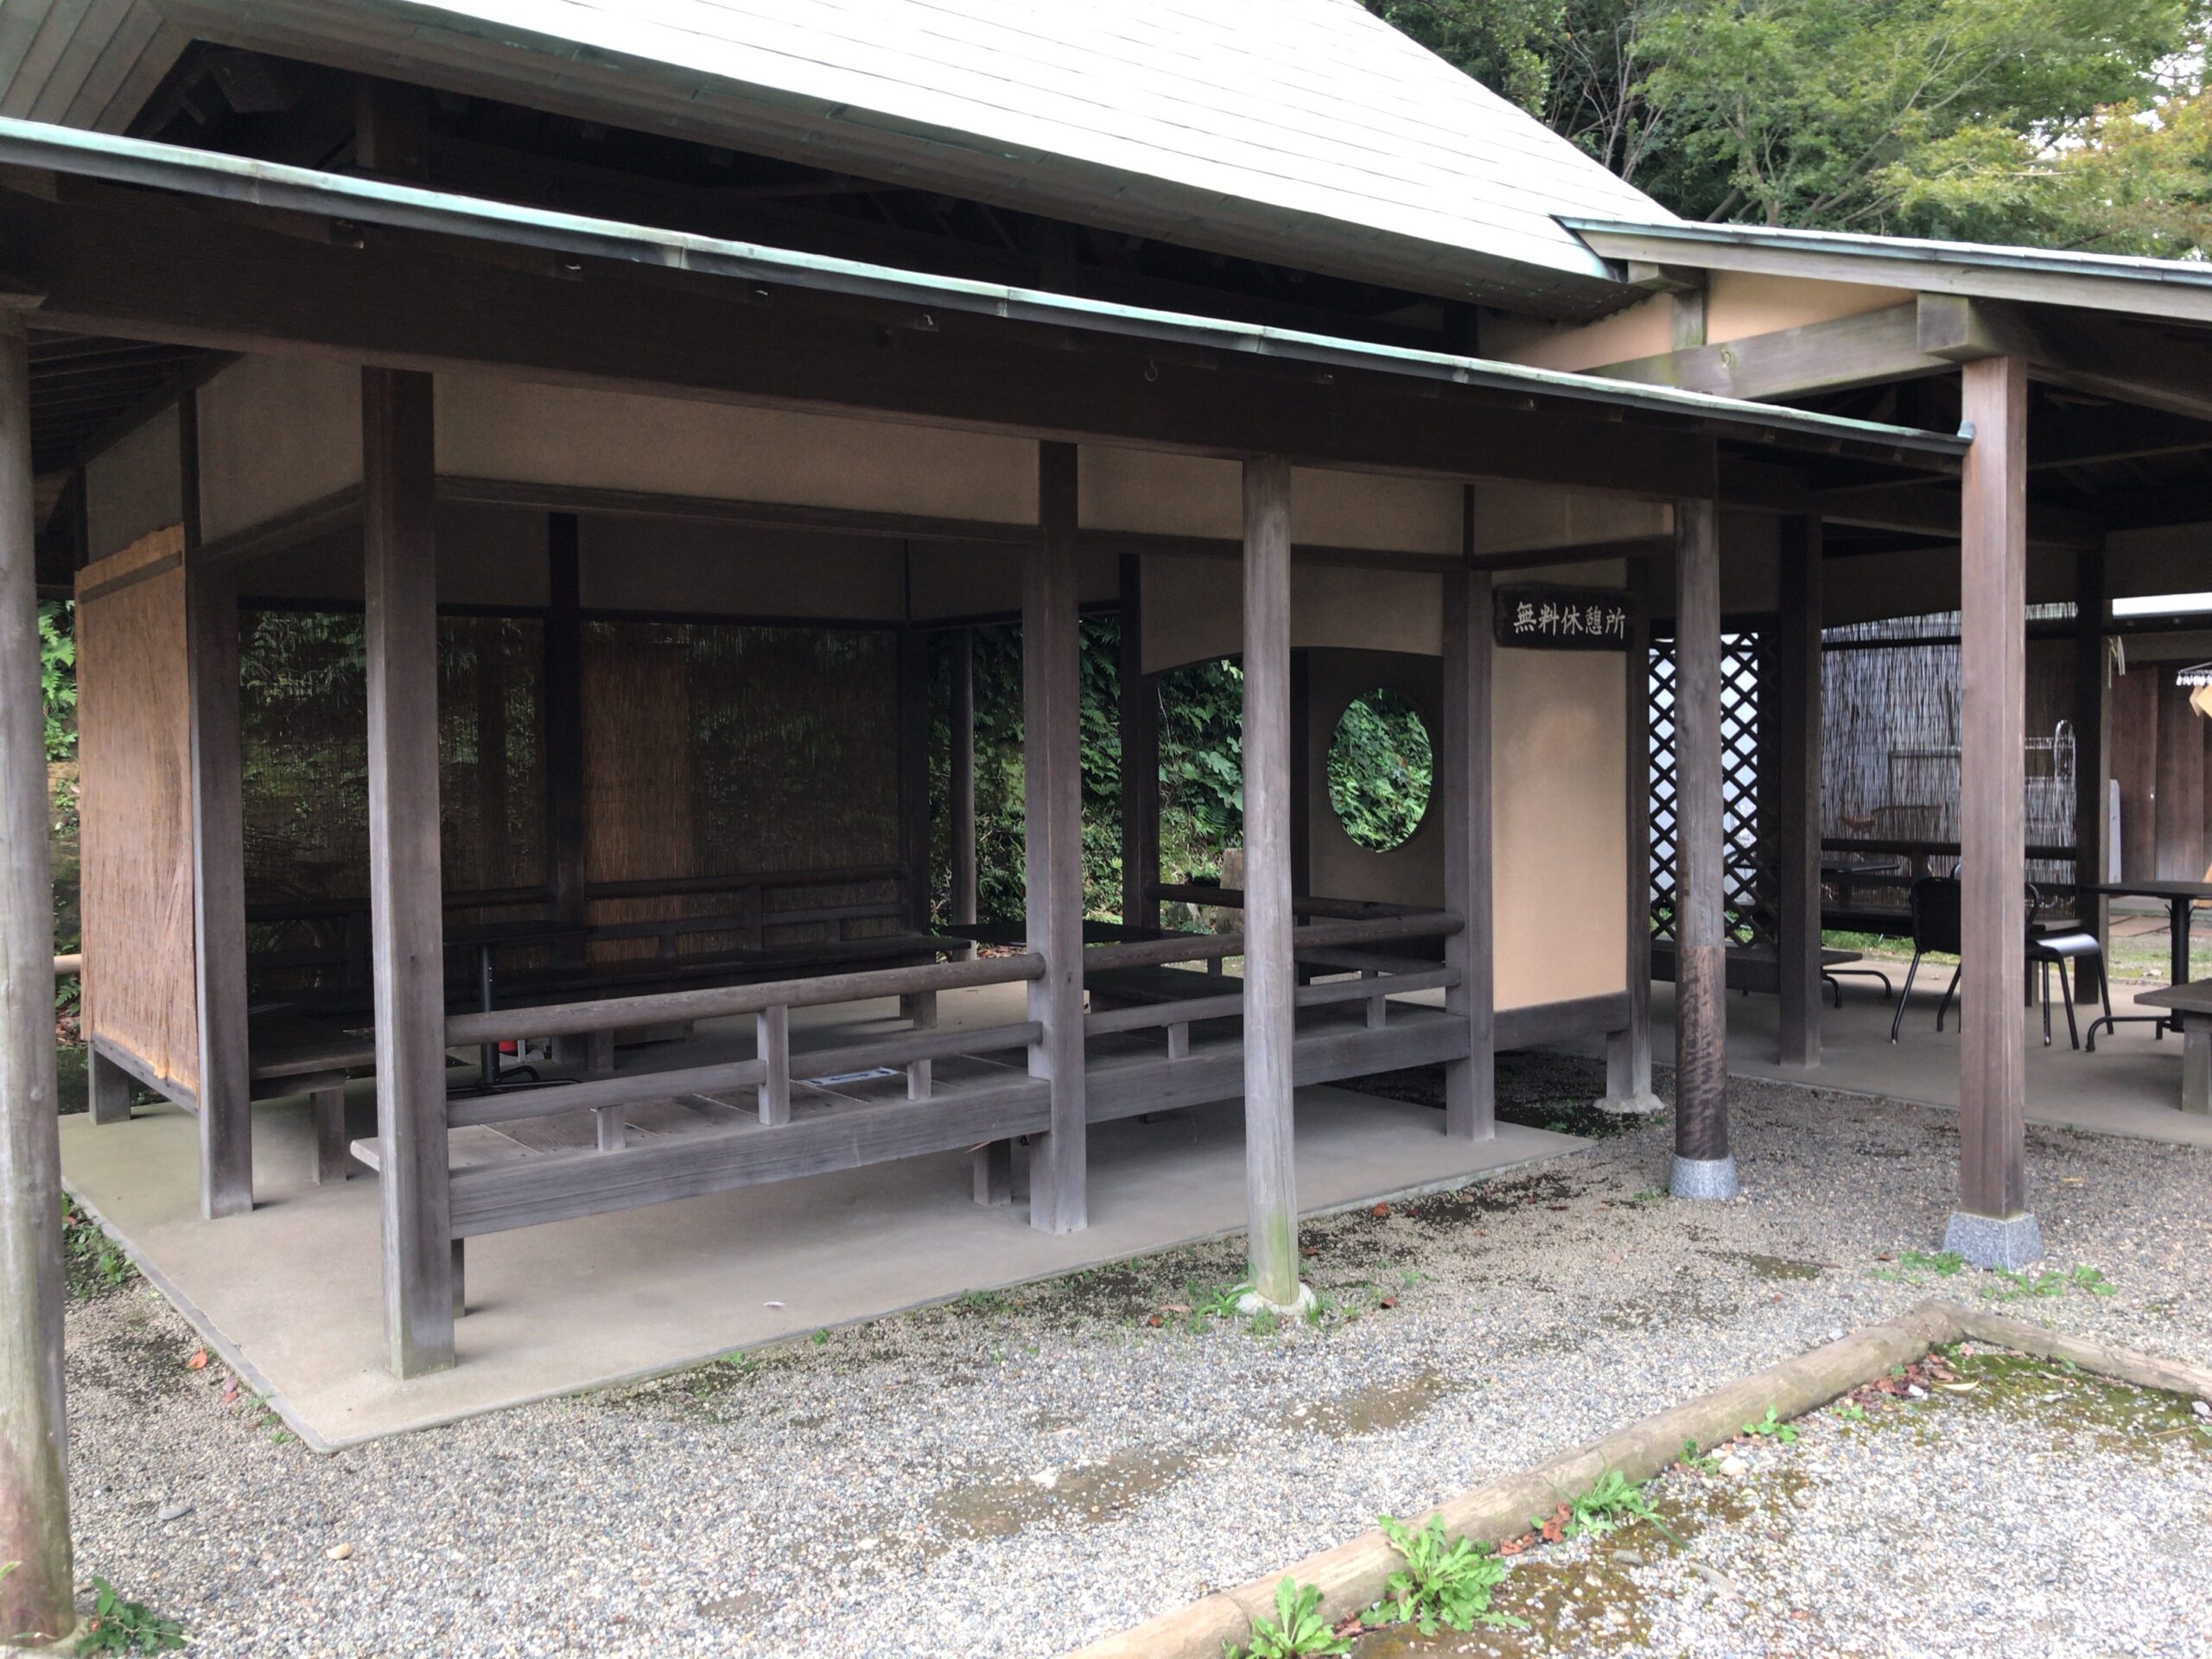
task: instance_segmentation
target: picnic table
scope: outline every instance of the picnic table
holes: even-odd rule
[[[2141,880],[2083,884],[2077,891],[2111,898],[2136,897],[2160,899],[2169,906],[2171,919],[2170,988],[2189,984],[2192,906],[2198,902],[2212,902],[2212,881]],[[2093,1042],[2098,1025],[2115,1027],[2118,1023],[2133,1021],[2159,1024],[2179,1033],[2184,1029],[2180,1014],[2170,1018],[2164,1015],[2107,1015],[2093,1023],[2089,1031]],[[2148,995],[2137,997],[2139,1003],[2155,1000]]]
[[[2171,986],[2139,995],[2137,1001],[2170,1010],[2181,1032],[2183,1042],[2183,1077],[2181,1109],[2187,1113],[2212,1116],[2212,982],[2196,982]]]

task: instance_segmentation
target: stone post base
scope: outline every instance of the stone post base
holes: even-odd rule
[[[1669,1193],[1679,1199],[1726,1199],[1737,1197],[1739,1188],[1736,1162],[1732,1156],[1714,1160],[1689,1160],[1676,1155],[1673,1162],[1669,1183]]]
[[[1950,1216],[1944,1238],[1944,1249],[1956,1253],[1975,1268],[2018,1270],[2044,1257],[2038,1223],[2031,1212],[2001,1219],[1963,1211]]]

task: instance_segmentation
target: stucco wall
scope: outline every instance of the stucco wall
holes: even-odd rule
[[[310,359],[245,357],[222,372],[199,391],[202,535],[210,542],[267,521],[361,482],[360,375],[353,366]]]
[[[91,557],[95,560],[118,553],[155,531],[181,522],[181,493],[179,419],[173,407],[138,427],[89,464],[86,469],[86,510]]]
[[[1440,654],[1441,580],[1424,572],[1300,563],[1293,569],[1291,629],[1293,647],[1334,647]],[[1242,565],[1236,558],[1147,556],[1142,568],[1145,671],[1152,674],[1187,663],[1242,652]]]
[[[1236,461],[1086,444],[1082,449],[1078,486],[1079,518],[1084,528],[1236,539],[1243,534],[1242,466]],[[1299,468],[1293,472],[1293,535],[1295,541],[1313,545],[1448,554],[1458,551],[1460,531],[1460,488],[1454,483]]]

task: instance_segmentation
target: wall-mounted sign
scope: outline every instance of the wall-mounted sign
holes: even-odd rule
[[[1626,592],[1548,584],[1500,585],[1493,592],[1494,638],[1499,645],[1544,649],[1626,651],[1634,613],[1632,596]]]

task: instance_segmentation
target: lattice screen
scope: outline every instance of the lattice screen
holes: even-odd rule
[[[1725,851],[1724,858],[1725,929],[1731,944],[1773,947],[1777,938],[1778,849],[1762,816],[1759,701],[1761,642],[1757,632],[1724,635],[1721,683]],[[1672,938],[1676,892],[1677,764],[1674,700],[1675,666],[1671,639],[1656,639],[1650,650],[1651,926],[1654,936]]]

